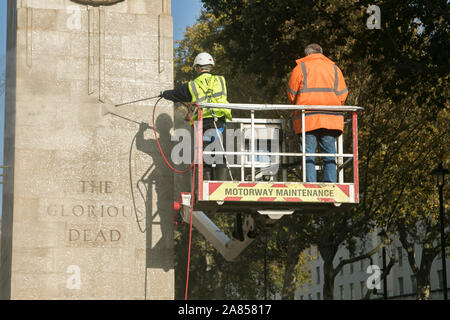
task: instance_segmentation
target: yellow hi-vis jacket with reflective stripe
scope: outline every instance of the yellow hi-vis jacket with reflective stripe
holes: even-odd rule
[[[203,73],[194,80],[190,82],[188,86],[190,92],[192,96],[192,103],[199,103],[203,102],[212,103],[229,103],[227,100],[227,93],[226,84],[225,80],[223,76],[212,75],[209,73]],[[228,120],[232,120],[231,109],[214,108],[213,111],[216,117],[219,118],[225,116]],[[212,118],[213,116],[211,110],[208,108],[203,111],[203,118]],[[193,116],[193,120],[197,120],[197,115]]]

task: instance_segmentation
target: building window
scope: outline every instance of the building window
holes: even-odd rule
[[[403,295],[404,293],[404,288],[403,277],[399,277],[398,279],[399,295]]]
[[[443,270],[438,270],[437,272],[439,284],[438,282],[438,288],[441,289],[442,289],[443,276],[442,271]]]
[[[343,300],[344,300],[345,296],[344,295],[344,286],[342,285],[339,286],[340,290],[340,299]]]
[[[344,267],[342,267],[340,271],[340,275],[343,275],[344,269]],[[341,263],[343,259],[343,257],[340,257],[339,259],[339,263]]]
[[[402,266],[403,256],[402,252],[403,253],[402,247],[399,247],[397,248],[398,252],[398,260],[399,266]]]
[[[350,274],[353,274],[354,270],[353,262],[352,264],[351,262],[349,266],[350,268]]]
[[[316,293],[317,300],[321,300],[321,293],[319,292]]]
[[[360,260],[360,270],[361,272],[365,271],[364,268],[364,260],[362,260],[364,259]]]
[[[360,293],[361,299],[363,299],[365,295],[366,291],[365,293],[365,287],[366,283],[365,281],[361,281],[360,284]]]
[[[320,267],[316,267],[316,276],[317,274],[316,279],[316,284],[320,284],[321,279],[320,278]]]
[[[355,300],[355,293],[354,284],[352,283],[350,283],[350,298],[351,300]]]
[[[414,275],[411,275],[411,286],[413,295],[415,292],[416,294],[417,288],[417,284],[416,279]]]
[[[304,296],[302,294],[300,297],[300,300],[304,300]]]
[[[311,300],[312,300],[312,294],[308,294],[308,299]]]

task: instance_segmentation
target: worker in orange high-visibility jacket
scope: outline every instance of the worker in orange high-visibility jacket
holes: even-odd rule
[[[347,97],[348,92],[344,78],[342,73],[335,63],[323,55],[323,51],[319,44],[310,44],[305,49],[305,57],[296,61],[297,65],[294,69],[289,81],[287,91],[288,97],[291,103],[297,105],[343,105]],[[336,137],[343,133],[344,125],[344,117],[342,113],[323,111],[307,111],[305,114],[305,148],[306,153],[315,153],[318,143],[324,153],[336,153]],[[337,182],[336,161],[334,157],[322,157],[323,161],[323,171],[322,182]],[[293,128],[299,139],[301,151],[302,149],[302,111],[293,111],[292,118]],[[315,168],[315,157],[306,157],[306,180],[309,182],[317,182],[317,176]]]

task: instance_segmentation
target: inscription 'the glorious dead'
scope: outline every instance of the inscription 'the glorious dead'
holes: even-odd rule
[[[89,195],[93,194],[100,195],[104,194],[111,201],[110,195],[114,193],[114,183],[111,181],[100,181],[84,180],[79,182],[76,194],[87,194],[86,204],[82,202],[69,204],[51,204],[47,206],[47,215],[53,217],[62,217],[82,219],[82,225],[76,222],[67,225],[65,233],[66,240],[69,245],[76,245],[101,246],[107,243],[117,243],[124,239],[124,229],[115,223],[108,227],[99,221],[106,219],[111,219],[130,218],[135,216],[140,220],[145,218],[145,208],[139,209],[138,207],[135,213],[132,207],[119,204],[108,204],[104,202],[93,202]]]

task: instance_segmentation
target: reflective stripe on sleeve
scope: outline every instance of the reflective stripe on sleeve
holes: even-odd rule
[[[289,92],[294,95],[297,95],[299,92],[294,91],[288,84],[288,88],[287,86]]]
[[[349,90],[346,88],[340,91],[336,91],[335,93],[337,93],[335,94],[339,96],[347,92]]]
[[[190,83],[192,90],[194,94],[195,101],[199,101],[199,97],[195,82],[193,81],[190,82]]]
[[[225,95],[226,95],[226,90],[223,77],[221,76],[217,77],[219,78],[222,89],[222,94]]]
[[[306,66],[304,62],[302,62],[301,65],[301,67],[303,75],[303,88],[306,89],[307,87],[307,75]]]
[[[339,81],[338,74],[338,70],[336,65],[334,65],[335,77],[334,88],[334,92],[337,92],[339,87]]]

